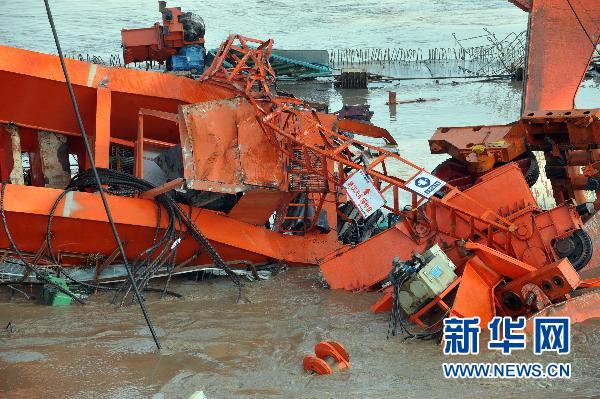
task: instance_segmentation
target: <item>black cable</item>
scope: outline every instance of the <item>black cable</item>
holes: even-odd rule
[[[41,270],[26,260],[14,241],[10,232],[6,219],[4,206],[5,190],[7,182],[2,182],[0,192],[0,215],[6,236],[13,250],[17,255],[23,264],[30,272],[34,273],[37,279],[51,285],[61,292],[69,296],[77,302],[83,304],[85,302],[80,298],[49,279],[46,272]]]
[[[430,340],[438,338],[442,328],[432,332],[425,332],[419,333],[411,332],[407,325],[405,324],[405,320],[402,316],[402,312],[399,298],[402,286],[413,277],[396,265],[390,274],[389,279],[392,286],[392,308],[389,320],[387,338],[388,339],[392,336],[396,336],[397,334],[398,326],[405,336],[404,340],[409,339]],[[436,325],[439,321],[428,327],[429,329]]]
[[[5,286],[12,290],[14,294],[14,292],[18,292],[22,294],[27,300],[31,300],[33,298],[25,292],[19,289],[18,289],[11,284],[0,284],[0,285]],[[11,297],[12,299],[12,295],[11,293]]]
[[[179,221],[179,230],[178,228],[179,233],[178,237],[172,245],[171,244],[172,252],[170,262],[167,263],[167,270],[168,274],[166,283],[165,284],[163,292],[161,296],[162,298],[166,294],[176,265],[177,249],[180,243],[184,240],[186,235],[183,231],[183,225]]]
[[[400,289],[405,282],[408,281],[409,277],[405,275],[401,276],[398,275],[396,268],[395,267],[390,276],[390,280],[392,287],[392,307],[389,320],[388,327],[387,340],[391,336],[395,336],[397,332],[398,323],[400,326],[404,332],[404,326],[401,322],[400,308],[398,299],[399,297]]]
[[[78,190],[84,190],[90,186],[95,186],[95,180],[89,176],[79,174],[72,178],[68,186],[57,198],[53,204],[50,211],[47,226],[46,238],[48,245],[49,256],[54,263],[59,264],[54,254],[51,231],[55,213],[58,206],[67,193]],[[151,257],[154,250],[160,246],[165,241],[164,236],[157,244],[158,233],[159,235],[162,210],[161,204],[157,202],[157,225],[155,229],[152,246],[141,253],[134,260],[132,266],[133,270],[137,270],[147,262],[149,257]],[[123,302],[131,287],[128,288],[126,282],[119,287],[99,286],[75,279],[71,276],[63,269],[60,271],[71,281],[87,288],[103,290],[111,290],[116,291],[115,296],[111,302],[116,305],[118,295],[124,291]],[[122,186],[116,187],[108,187],[108,193],[116,195],[136,195],[141,191]],[[171,224],[173,218],[169,218]],[[137,287],[142,287],[139,283]]]
[[[189,235],[199,243],[201,247],[217,267],[223,270],[238,288],[239,299],[241,299],[241,292],[243,285],[239,278],[223,260],[197,226],[191,219],[189,211],[185,211],[170,193],[163,193],[154,198],[158,206],[166,212],[168,223],[161,238],[156,239],[159,230],[155,230],[155,233],[152,246],[141,253],[132,263],[136,281],[139,287],[145,286],[159,267],[166,264],[168,270],[173,268],[174,258],[170,255],[177,249],[175,243],[179,240]],[[96,168],[102,185],[106,187],[106,192],[112,194],[121,194],[136,195],[154,188],[154,185],[144,180],[128,174],[109,169]],[[97,190],[97,184],[90,170],[79,173],[71,179],[66,191],[82,191]],[[148,254],[159,252],[154,259],[150,259]],[[50,212],[52,216],[58,204],[56,202]],[[49,226],[47,234],[51,243],[52,237]],[[183,227],[187,228],[184,237]],[[50,225],[52,219],[48,218]],[[127,286],[121,288],[127,290]],[[157,223],[161,223],[159,218]]]
[[[59,263],[57,259],[54,255],[54,252],[52,246],[52,242],[51,227],[56,209],[59,204],[66,195],[73,190],[69,189],[66,189],[57,197],[51,208],[49,215],[49,219],[47,225],[46,237],[47,245],[47,251],[49,255],[50,259],[54,264],[58,265]]]
[[[102,188],[96,168],[92,151],[79,110],[77,102],[67,69],[52,15],[48,0],[44,0],[45,7],[57,50],[63,72],[79,128],[81,132],[86,151],[98,188],[101,199],[116,242],[129,278],[133,287],[135,295],[147,325],[150,331],[157,348],[160,350],[161,346],[144,304],[141,294],[136,284],[128,262],[124,248],[113,219],[106,197]]]

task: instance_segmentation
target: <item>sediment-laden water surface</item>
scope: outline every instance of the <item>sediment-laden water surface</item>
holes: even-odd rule
[[[386,340],[387,316],[371,314],[368,307],[378,296],[374,293],[357,294],[324,289],[315,269],[304,268],[278,275],[267,281],[247,284],[245,291],[250,303],[236,304],[237,290],[227,280],[194,281],[180,280],[171,287],[183,294],[185,299],[163,299],[150,295],[148,306],[165,349],[158,355],[136,305],[118,309],[107,304],[111,297],[107,294],[96,295],[88,305],[53,308],[21,300],[7,301],[8,294],[2,291],[0,313],[3,328],[10,320],[11,328],[0,332],[0,398],[187,398],[194,391],[203,390],[209,398],[328,398],[345,397],[444,398],[448,397],[487,398],[523,397],[546,398],[550,394],[555,398],[593,397],[598,395],[598,357],[600,353],[600,321],[588,322],[573,329],[573,353],[567,356],[533,357],[531,348],[508,357],[485,351],[481,355],[459,360],[488,362],[553,361],[572,362],[573,378],[567,381],[535,380],[477,381],[453,381],[443,379],[441,363],[450,360],[444,356],[440,347],[431,341],[404,341],[398,337]],[[317,377],[304,374],[301,365],[303,356],[312,352],[314,344],[322,340],[338,340],[344,343],[351,357],[351,369],[329,376]]]
[[[149,293],[147,305],[165,349],[157,354],[137,306],[115,307],[109,304],[111,295],[103,293],[92,296],[87,306],[47,307],[17,296],[9,300],[10,291],[0,287],[0,398],[186,398],[194,391],[203,390],[209,398],[364,398],[377,397],[412,398],[495,398],[518,397],[586,398],[599,396],[600,321],[592,321],[573,327],[573,352],[565,357],[534,357],[530,349],[507,357],[489,352],[465,360],[486,362],[521,361],[571,361],[574,375],[570,380],[451,381],[443,378],[441,364],[448,360],[435,342],[405,341],[398,337],[386,341],[387,316],[370,313],[369,306],[379,298],[376,293],[349,293],[325,289],[316,268],[293,269],[263,282],[247,283],[245,291],[250,303],[236,304],[236,289],[226,280],[192,281],[179,277],[170,286],[184,297],[161,299]],[[209,1],[173,0],[168,4],[201,14],[207,23],[207,44],[213,48],[232,31],[261,38],[275,37],[277,47],[323,49],[373,47],[440,47],[453,45],[452,32],[463,38],[480,34],[484,26],[500,34],[526,29],[526,14],[504,0],[472,2],[461,0],[420,1],[372,0],[357,2],[344,0],[295,2],[290,0]],[[472,83],[422,80],[397,83],[372,83],[368,90],[336,90],[330,83],[284,84],[281,88],[313,101],[327,102],[333,112],[345,104],[369,104],[374,112],[373,122],[390,130],[398,140],[400,154],[432,170],[445,157],[429,155],[427,140],[437,126],[451,126],[508,123],[519,117],[520,85],[509,81]],[[151,26],[159,17],[155,0],[139,0],[90,2],[70,0],[51,1],[65,51],[104,55],[119,53],[120,28]],[[54,49],[42,1],[0,2],[0,43],[51,53]],[[309,376],[302,371],[301,360],[320,340],[340,340],[351,356],[351,369],[325,377]],[[598,105],[598,81],[586,80],[577,102],[582,107]],[[388,90],[396,90],[400,99],[437,97],[440,101],[400,105],[392,109],[385,105]]]

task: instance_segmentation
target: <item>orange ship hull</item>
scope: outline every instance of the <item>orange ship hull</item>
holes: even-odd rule
[[[10,151],[10,134],[6,127],[10,124],[19,130],[21,151],[30,154],[31,170],[31,186],[12,184],[6,186],[5,207],[7,225],[20,251],[37,254],[45,240],[50,209],[62,190],[47,188],[39,160],[40,150],[36,139],[39,131],[47,131],[67,136],[68,153],[76,155],[80,170],[89,167],[58,59],[54,56],[0,45],[0,83],[4,89],[0,94],[0,134],[3,150],[0,159],[0,174],[3,181],[9,180],[14,160]],[[109,68],[81,61],[67,60],[67,64],[87,133],[93,140],[96,166],[109,168],[109,151],[112,143],[140,150],[140,132],[143,128],[142,144],[166,149],[181,142],[178,124],[171,119],[182,105],[234,98],[234,92],[224,87],[169,74],[121,68]],[[258,263],[280,260],[299,265],[317,265],[317,260],[341,246],[334,230],[327,234],[312,232],[303,235],[286,235],[264,228],[265,220],[279,204],[275,189],[264,194],[259,190],[253,193],[254,204],[243,204],[230,215],[201,208],[192,208],[192,218],[226,262],[247,261]],[[58,206],[52,225],[52,249],[64,265],[80,263],[88,254],[112,255],[116,247],[99,195],[71,191]],[[128,257],[133,258],[151,245],[157,223],[157,209],[154,200],[109,196],[109,201],[119,233],[125,243]],[[197,255],[199,248],[197,242],[188,237],[177,248],[177,262],[189,265],[212,264],[205,254]],[[4,229],[0,229],[0,245],[8,255],[10,246]],[[149,110],[140,128],[140,115]],[[136,160],[136,172],[140,173],[141,165]],[[162,227],[168,222],[163,214]]]

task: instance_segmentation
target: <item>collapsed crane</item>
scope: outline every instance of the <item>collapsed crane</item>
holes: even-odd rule
[[[331,288],[383,290],[385,295],[373,308],[379,311],[397,308],[399,302],[417,325],[434,326],[446,315],[479,315],[484,321],[496,314],[525,315],[565,300],[576,288],[594,286],[596,281],[583,281],[578,272],[588,264],[593,253],[577,207],[566,202],[546,211],[538,207],[518,166],[508,164],[482,176],[465,191],[438,178],[394,152],[354,139],[333,114],[320,113],[300,99],[276,95],[270,90],[276,76],[269,62],[273,43],[231,34],[217,51],[213,62],[197,80],[166,74],[100,66],[72,60],[67,62],[86,128],[94,138],[95,163],[116,179],[108,181],[109,202],[129,259],[143,258],[153,269],[161,266],[154,251],[157,233],[180,231],[179,238],[162,245],[161,255],[172,250],[168,275],[205,267],[219,259],[232,267],[284,261],[292,265],[319,265]],[[0,233],[3,260],[20,252],[36,267],[66,269],[99,254],[106,260],[95,266],[99,276],[106,266],[119,263],[99,199],[86,185],[67,180],[66,156],[76,160],[76,168],[84,170],[89,162],[81,147],[81,136],[65,105],[66,96],[56,57],[0,46],[0,82],[13,90],[0,93],[0,122],[4,128],[0,175],[11,182],[2,188],[2,222],[13,237]],[[366,219],[383,209],[391,216],[383,232],[357,235],[350,246],[339,232]],[[178,209],[178,224],[163,214],[163,204],[151,200],[168,193],[173,201],[189,206],[188,216]],[[151,181],[126,191],[124,175]],[[22,157],[25,152],[31,161],[28,179],[24,179]],[[377,129],[354,132],[380,138],[390,134]],[[414,282],[427,285],[425,291],[412,288]]]
[[[429,140],[430,149],[433,154],[448,154],[452,157],[438,166],[434,171],[435,175],[452,182],[463,189],[469,187],[484,173],[509,162],[518,162],[531,186],[537,179],[539,171],[533,151],[543,152],[546,162],[545,173],[551,184],[557,205],[573,199],[582,205],[586,203],[586,191],[598,193],[600,177],[590,171],[583,173],[581,169],[600,160],[600,143],[597,132],[600,126],[598,109],[575,109],[575,98],[600,39],[600,4],[594,0],[509,0],[529,14],[528,40],[521,112],[523,117],[515,123],[504,125],[457,127],[440,127]],[[596,203],[594,208],[599,209],[600,204]]]
[[[464,192],[441,181],[401,156],[335,132],[322,122],[318,114],[296,99],[273,97],[267,83],[274,78],[268,66],[262,67],[260,61],[268,59],[268,42],[257,47],[266,52],[259,56],[244,44],[245,38],[231,37],[219,48],[219,57],[203,77],[238,89],[253,106],[262,130],[287,158],[290,181],[305,182],[301,190],[308,201],[303,206],[313,207],[312,217],[303,233],[316,228],[324,203],[334,201],[338,210],[359,185],[352,180],[361,174],[381,195],[389,194],[389,206],[384,199],[381,205],[399,218],[393,227],[353,247],[348,246],[320,260],[321,271],[331,288],[360,289],[382,289],[388,293],[373,307],[375,311],[390,310],[392,303],[390,265],[402,265],[403,278],[392,279],[412,286],[414,276],[432,264],[432,259],[414,261],[419,252],[438,250],[433,257],[459,274],[430,271],[429,279],[439,284],[433,297],[424,297],[409,287],[400,292],[417,297],[405,310],[411,310],[413,320],[424,327],[423,318],[435,319],[434,306],[438,308],[436,324],[446,315],[478,316],[486,322],[496,315],[530,315],[554,303],[561,302],[583,282],[577,271],[588,265],[593,249],[576,207],[564,204],[548,211],[540,210],[519,168],[511,164],[483,176],[480,182]],[[370,189],[358,190],[353,201],[365,218],[374,211],[365,199]],[[252,60],[253,67],[227,68],[217,62],[230,57]],[[403,194],[411,199],[408,206],[401,206]],[[510,193],[498,189],[512,186]],[[287,212],[299,204],[289,203]],[[586,281],[586,286],[594,285],[595,281]],[[404,262],[412,256],[412,263]],[[402,172],[407,178],[397,177]]]

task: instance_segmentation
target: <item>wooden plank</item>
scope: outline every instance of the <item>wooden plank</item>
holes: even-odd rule
[[[138,198],[147,199],[151,199],[159,195],[172,190],[179,188],[183,185],[184,179],[182,178],[177,178],[158,187],[151,189],[140,194]]]

